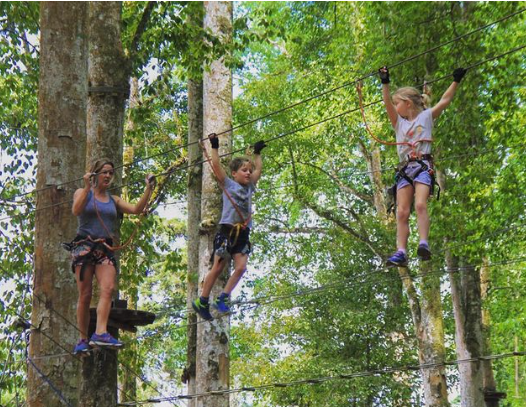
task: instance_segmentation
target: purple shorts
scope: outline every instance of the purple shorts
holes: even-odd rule
[[[427,185],[431,187],[432,183],[432,178],[428,171],[422,171],[415,179],[414,177],[421,167],[418,162],[410,162],[405,170],[405,172],[410,178],[414,178],[414,183],[418,182],[419,183]],[[397,190],[404,188],[410,184],[406,179],[402,178],[397,182]],[[424,161],[426,165],[430,166],[429,161]]]

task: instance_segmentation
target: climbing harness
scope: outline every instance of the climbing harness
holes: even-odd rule
[[[418,140],[413,143],[409,142],[392,142],[384,141],[375,136],[368,124],[366,118],[363,104],[362,83],[358,82],[356,87],[358,96],[360,109],[365,127],[373,139],[380,144],[397,146],[402,145],[409,146],[412,151],[404,161],[397,166],[394,185],[387,189],[387,193],[390,198],[388,206],[388,213],[392,212],[396,207],[397,184],[402,179],[406,180],[410,185],[414,187],[414,180],[424,171],[428,172],[431,178],[430,193],[431,197],[434,192],[434,186],[437,185],[437,201],[440,196],[440,185],[436,182],[435,173],[433,167],[433,158],[431,154],[421,154],[416,151],[417,143],[427,142],[432,144],[433,139],[422,139]],[[411,178],[406,172],[411,162],[416,162],[421,166]],[[407,132],[412,131],[412,126]],[[429,166],[424,162],[429,161]]]
[[[200,140],[198,145],[200,145],[206,158],[206,160],[209,164],[214,174],[223,193],[224,193],[231,203],[238,215],[241,220],[240,224],[233,225],[237,228],[246,229],[250,221],[252,215],[250,212],[246,220],[241,211],[231,195],[224,186],[225,183],[219,182],[219,177],[216,171],[211,162],[211,159],[208,153],[206,148]],[[239,236],[239,231],[235,233]],[[237,227],[236,225],[241,225]]]
[[[399,181],[403,179],[407,181],[410,185],[414,187],[414,182],[421,173],[426,172],[430,175],[431,180],[429,196],[433,196],[436,184],[437,190],[437,200],[440,200],[440,193],[441,189],[439,184],[436,182],[435,173],[433,167],[433,157],[430,153],[418,156],[410,156],[404,161],[397,166],[394,185],[387,189],[387,192],[390,197],[390,203],[388,206],[388,213],[394,212],[396,206],[397,186]],[[406,172],[411,162],[419,163],[420,167],[411,178]],[[428,166],[425,161],[429,162]]]
[[[72,272],[75,273],[75,267],[80,264],[81,267],[78,280],[83,281],[83,276],[87,266],[93,264],[100,264],[100,262],[106,258],[117,268],[117,263],[112,248],[113,240],[101,238],[97,239],[93,239],[89,236],[77,235],[74,240],[68,243],[62,243],[63,248],[70,252],[71,252],[73,259],[71,267],[72,267]]]

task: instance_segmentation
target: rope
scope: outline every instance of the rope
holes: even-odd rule
[[[283,112],[311,101],[318,98],[334,92],[338,90],[351,85],[375,75],[377,71],[373,71],[343,84],[289,105],[285,107],[266,114],[237,125],[216,134],[219,135],[225,134]],[[392,64],[387,68],[393,68],[404,64],[429,53],[474,34],[499,23],[509,19],[526,11],[526,8],[523,8],[494,21],[477,28],[471,31],[444,42],[436,46]],[[161,156],[190,146],[206,139],[206,137],[198,141],[184,144],[175,148],[163,151],[159,153],[136,160],[129,164],[125,164],[115,167],[115,169],[123,168],[128,166],[132,166],[140,162]],[[82,178],[78,178],[73,180],[58,184],[37,189],[24,193],[13,195],[5,200],[11,200],[15,198],[29,195],[47,190],[54,187],[62,186],[82,180]],[[434,82],[428,82],[429,84]]]
[[[402,372],[412,372],[440,368],[468,363],[491,360],[497,360],[514,357],[526,356],[526,352],[515,351],[501,354],[493,354],[484,356],[438,362],[432,362],[415,365],[405,365],[379,368],[371,370],[349,373],[339,373],[335,375],[325,376],[295,380],[287,382],[276,382],[264,384],[257,386],[249,386],[231,389],[216,390],[192,394],[180,395],[168,398],[140,400],[118,404],[121,406],[132,406],[138,404],[158,403],[164,401],[188,399],[195,399],[207,396],[212,396],[246,392],[253,392],[257,391],[290,387],[300,385],[311,384],[315,385],[337,380],[350,379]]]
[[[72,405],[63,395],[47,376],[39,369],[30,357],[27,357],[27,360],[37,372],[41,377],[55,393],[64,404],[69,407],[73,407]]]

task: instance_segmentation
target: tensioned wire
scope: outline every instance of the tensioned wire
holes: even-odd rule
[[[380,274],[385,281],[386,279],[385,267],[379,267],[360,275],[351,277],[335,284],[331,284],[304,290],[299,293],[292,293],[274,297],[264,297],[231,304],[237,306],[248,306],[251,308],[257,308],[261,305],[266,305],[284,299],[325,291],[335,286],[358,287],[367,284],[371,284],[382,283],[377,280],[372,280],[372,276]],[[510,238],[509,232],[516,231],[526,226],[526,223],[513,226],[509,226],[471,240],[464,241],[460,243],[453,243],[438,251],[434,254],[442,253],[453,248],[464,246],[483,239],[487,239],[504,233],[508,233],[507,237]],[[413,276],[399,276],[400,279],[409,279],[422,278],[431,275],[442,275],[446,273],[457,272],[468,269],[468,267],[458,267],[454,269],[444,268],[440,267],[440,270],[431,271]],[[525,257],[519,257],[515,259],[494,263],[473,265],[473,267],[490,267],[516,263],[525,261]],[[49,308],[77,330],[78,327],[54,309]],[[193,312],[193,310],[185,309],[177,311],[175,318],[183,318],[184,312]],[[180,329],[208,321],[197,321],[196,323],[181,325],[171,329]],[[161,312],[164,310],[154,310],[154,312]],[[359,278],[364,278],[364,281],[358,281]],[[40,301],[42,300],[35,294],[36,298]],[[152,333],[144,336],[152,337]]]
[[[315,294],[335,288],[341,287],[348,288],[358,287],[368,284],[381,284],[383,281],[371,279],[374,275],[380,275],[385,282],[394,278],[385,272],[385,267],[380,267],[361,274],[352,276],[335,283],[305,289],[276,296],[264,296],[245,301],[233,302],[232,306],[250,306],[250,308],[257,308],[263,305],[267,305],[278,301]],[[444,267],[415,275],[397,276],[401,279],[417,279],[429,276],[456,273],[479,267],[485,267],[490,268],[526,262],[526,256],[519,256],[519,257],[496,262],[474,264],[467,266],[461,266],[453,268]],[[451,245],[435,253],[441,253],[454,247],[470,244],[483,238],[487,239],[501,234],[515,231],[526,226],[526,224],[522,224],[504,228],[494,232],[469,241]],[[49,309],[70,325],[80,332],[79,328],[72,322],[51,306]],[[184,313],[194,311],[186,308],[185,309],[175,310],[176,314],[170,316],[177,318],[184,318]],[[174,312],[173,308],[165,308],[151,311],[160,315]],[[191,325],[207,322],[208,321],[202,321],[195,323],[170,328],[175,329],[185,328]],[[144,338],[152,337],[160,332],[144,334]],[[34,359],[42,358],[43,359],[53,357],[55,355],[43,355]],[[39,302],[45,302],[36,294],[33,295]],[[71,352],[64,354],[58,354],[55,356],[62,356],[71,355]],[[27,323],[27,320],[17,313],[17,316]],[[49,338],[43,331],[42,333]],[[137,341],[142,338],[136,338]]]
[[[268,143],[291,135],[341,117],[360,110],[360,108],[354,108],[335,115],[284,133],[278,135],[263,141]],[[526,45],[522,45],[499,55],[487,58],[472,65],[473,67],[478,66],[486,62],[494,60],[526,48]],[[179,166],[169,171],[156,174],[154,176],[168,176],[178,171],[184,170],[207,162],[207,160],[203,160],[184,166]],[[66,204],[71,204],[72,200],[67,200],[31,210],[35,212]],[[245,148],[241,148],[218,156],[221,158],[233,155],[245,151]],[[112,190],[138,184],[138,180],[110,188]],[[433,83],[449,77],[449,75],[432,80],[428,83]],[[381,102],[381,100],[376,100],[378,101],[367,103],[364,107],[368,107]],[[15,216],[26,216],[27,214],[22,215],[17,215],[1,218],[0,221],[13,218]]]
[[[51,336],[45,332],[41,330],[36,326],[17,312],[14,314],[23,321],[27,326],[31,327],[33,332],[37,332],[43,335],[52,342],[63,350],[67,352],[66,354],[57,354],[56,358],[57,357],[62,357],[68,355],[72,356],[79,362],[83,361],[81,357],[76,355],[71,352],[60,343]],[[164,397],[163,393],[161,392],[147,380],[139,375],[125,363],[119,360],[115,354],[114,356],[118,363],[124,367],[130,373],[155,391],[159,394]],[[49,309],[60,317],[70,325],[80,332],[76,325],[70,321],[66,318],[60,313],[52,307],[49,307]],[[118,391],[119,390],[126,394],[127,398],[129,396],[126,392],[118,387]],[[51,357],[51,355],[46,355],[41,359],[46,359]],[[36,294],[32,294],[41,301],[43,301]]]
[[[423,370],[433,369],[482,361],[487,361],[504,359],[513,357],[526,356],[526,352],[513,351],[508,353],[494,354],[484,356],[452,360],[441,362],[436,362],[424,363],[416,365],[405,365],[386,367],[381,367],[373,370],[369,370],[358,372],[352,372],[348,373],[344,372],[329,376],[322,376],[305,379],[301,379],[285,382],[276,382],[264,384],[256,386],[247,386],[239,388],[210,391],[192,394],[183,394],[169,398],[164,398],[140,400],[118,404],[121,406],[132,406],[140,404],[158,403],[165,401],[188,399],[194,399],[209,396],[215,396],[236,393],[262,391],[272,389],[283,388],[300,385],[310,384],[315,385],[337,380],[348,379],[381,375],[399,372],[411,372]]]
[[[355,84],[361,81],[377,74],[378,73],[374,71],[330,89],[294,103],[282,108],[250,120],[215,134],[220,135],[230,133],[238,129],[291,109],[341,89]],[[526,7],[478,28],[471,31],[439,44],[424,51],[413,55],[386,67],[391,69],[404,64],[429,53],[490,27],[494,25],[509,19],[526,11]],[[168,154],[206,140],[206,137],[197,141],[181,145],[171,149],[165,150],[156,154],[135,160],[131,163],[118,166],[115,169],[123,168],[128,166],[132,166],[140,162]],[[29,195],[53,188],[73,183],[82,180],[82,178],[78,178],[73,180],[51,186],[33,190],[25,193],[17,194],[5,199],[7,201],[12,200],[15,198]]]

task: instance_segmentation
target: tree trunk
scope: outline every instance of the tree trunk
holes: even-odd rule
[[[229,317],[225,317],[209,322],[198,324],[196,377],[198,393],[216,390],[224,390],[229,388]],[[231,127],[232,119],[232,83],[231,72],[225,65],[224,57],[211,63],[210,71],[205,73],[203,81],[203,111],[204,117],[203,132],[205,136],[213,132],[218,133]],[[210,259],[215,231],[220,217],[222,205],[221,194],[211,170],[210,165],[205,164],[203,170],[202,197],[199,278],[201,283],[210,268]],[[226,42],[232,41],[232,3],[226,2],[205,2],[205,28],[210,29],[213,34]],[[206,397],[200,397],[197,401],[197,406],[216,407],[229,405],[229,395],[214,395]],[[220,135],[220,155],[231,151],[231,134]],[[226,271],[217,282],[212,292],[211,298],[215,298],[221,291],[228,276]]]
[[[489,309],[481,307],[481,324],[483,340],[482,347],[482,355],[491,355],[490,328],[491,321]],[[482,373],[483,377],[482,380],[484,392],[496,392],[496,383],[493,372],[491,360],[482,360]],[[481,297],[481,302],[486,301],[488,294],[490,278],[490,268],[484,263],[480,271]],[[488,407],[498,407],[500,401],[496,400],[487,400],[485,405]]]
[[[188,239],[187,248],[187,308],[192,310],[191,303],[198,297],[199,265],[199,257],[200,253],[199,246],[199,230],[201,219],[201,202],[202,174],[203,168],[201,163],[202,153],[197,143],[203,135],[203,86],[202,81],[188,80],[188,141],[189,145],[188,152],[188,160],[190,167],[188,175],[188,188],[187,199],[188,203],[187,232]],[[187,394],[195,394],[197,390],[196,383],[197,317],[196,313],[188,313],[187,342],[187,365],[182,379],[187,385]],[[196,398],[188,401],[188,407],[196,407]]]
[[[431,262],[422,262],[420,268],[421,277],[420,298],[418,294],[407,268],[398,268],[409,302],[415,328],[418,345],[419,360],[420,364],[435,363],[441,363],[445,361],[444,329],[443,324],[442,305],[440,293],[440,277],[435,274],[429,274],[432,270]],[[422,374],[425,404],[427,406],[449,406],[445,370],[444,366],[425,368],[421,370]]]
[[[483,339],[481,325],[482,321],[481,306],[480,276],[478,271],[471,265],[464,266],[459,269],[459,260],[447,252],[446,261],[449,271],[451,290],[455,323],[455,333],[456,353],[458,360],[481,357],[482,353]],[[484,405],[482,362],[478,360],[473,362],[458,364],[460,378],[461,402],[461,407],[479,407]]]
[[[87,162],[103,157],[110,159],[119,168],[123,163],[123,133],[125,104],[129,91],[127,63],[123,51],[121,41],[121,2],[91,2],[89,13],[90,35],[89,62],[89,91],[87,125]],[[82,372],[82,383],[79,407],[94,407],[115,406],[117,402],[117,353],[112,351],[99,351],[84,360]],[[122,185],[122,169],[117,169],[114,179],[114,185]],[[98,301],[98,295],[94,295],[92,305]],[[118,330],[110,331],[113,336],[118,335]],[[120,191],[112,189],[111,193],[118,195]],[[118,298],[118,287],[114,296]]]
[[[82,174],[84,170],[86,143],[87,51],[86,27],[87,23],[87,3],[77,2],[62,3],[42,2],[40,8],[41,43],[39,90],[39,123],[37,189],[48,188],[38,193],[35,224],[35,268],[31,322],[37,328],[31,331],[29,354],[30,359],[43,355],[64,354],[64,348],[71,351],[79,336],[78,331],[58,313],[70,321],[75,321],[77,297],[77,291],[71,269],[69,254],[61,248],[61,242],[70,241],[75,235],[77,223],[71,212],[71,203],[75,186],[65,183],[72,178],[72,174]],[[77,405],[78,361],[68,356],[33,360],[38,368],[72,405]],[[61,405],[60,398],[29,363],[27,381],[27,402],[30,407],[44,407]],[[55,338],[56,344],[48,338]],[[57,205],[47,209],[42,209],[52,205]]]

